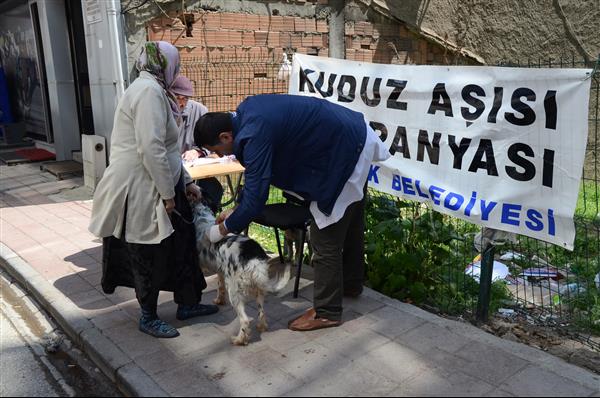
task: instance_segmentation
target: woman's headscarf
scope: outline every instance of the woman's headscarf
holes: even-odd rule
[[[146,43],[138,60],[136,66],[139,71],[146,71],[153,75],[165,91],[170,103],[175,119],[179,125],[181,118],[181,113],[174,94],[171,89],[172,85],[179,73],[180,65],[180,60],[179,53],[176,47],[165,41],[152,41]]]

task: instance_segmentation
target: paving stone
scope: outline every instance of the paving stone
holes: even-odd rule
[[[179,327],[180,336],[174,339],[164,339],[162,342],[163,346],[169,349],[184,360],[189,360],[200,357],[214,354],[230,347],[231,343],[229,337],[217,328],[211,325],[197,325],[185,327]]]
[[[195,363],[208,379],[212,381],[228,396],[280,396],[291,390],[297,388],[302,384],[300,380],[274,365],[274,361],[282,354],[269,349],[256,352],[248,352],[247,347],[231,347],[223,352],[218,352]]]
[[[399,336],[404,334],[408,331],[417,327],[425,323],[423,319],[388,306],[386,306],[366,315],[366,317],[374,320],[374,322],[368,327],[372,330],[391,339],[394,339]]]
[[[165,363],[163,372],[155,374],[152,377],[157,384],[168,393],[171,394],[188,386],[197,385],[211,385],[210,381],[204,375],[202,371],[194,366],[190,363],[174,362],[176,363]],[[215,385],[214,391],[219,396],[222,394]]]
[[[209,381],[198,379],[192,384],[186,386],[172,393],[171,395],[177,397],[219,397],[226,396],[215,384]]]
[[[498,388],[488,393],[487,392],[486,396],[491,397],[513,397],[515,396],[505,391]]]
[[[144,397],[149,396],[165,396],[166,392],[160,388],[156,382],[140,368],[133,363],[129,363],[117,370],[117,375],[116,379],[117,385],[123,391],[127,392],[127,395]]]
[[[89,305],[96,302],[103,300],[106,305],[111,307],[115,305],[107,299],[106,296],[99,292],[94,288],[86,281],[91,288],[85,291],[78,292],[73,294],[67,295],[76,306],[82,309],[92,309]],[[98,309],[97,304],[93,309]]]
[[[302,313],[312,307],[312,303],[303,298],[294,299],[290,297],[278,298],[279,297],[268,296],[265,302],[265,312],[268,320],[287,322],[292,319],[294,315]],[[257,308],[254,304],[252,308]]]
[[[432,366],[428,360],[414,351],[393,341],[371,351],[359,358],[355,359],[355,363],[371,370],[376,373],[381,375],[400,384],[411,378],[428,370],[431,370]]]
[[[135,325],[137,323],[123,311],[117,307],[113,307],[112,311],[97,315],[93,316],[90,320],[96,327],[102,330],[118,327],[124,324],[130,324]]]
[[[136,358],[154,353],[161,350],[162,346],[160,340],[141,332],[136,329],[137,333],[135,336],[122,339],[116,343],[123,352],[131,358],[135,360]]]
[[[398,384],[372,371],[372,369],[364,367],[352,363],[340,368],[334,366],[324,369],[315,368],[315,375],[319,374],[318,378],[314,378],[314,382],[304,384],[299,388],[289,392],[284,396],[371,396],[376,397],[388,395],[398,388]]]
[[[336,355],[345,356],[351,358],[357,358],[373,350],[390,342],[391,340],[368,329],[358,329],[353,332],[349,332],[339,327],[335,333],[331,333],[314,340],[315,342],[324,346],[331,350]]]
[[[507,353],[503,351],[477,342],[473,342],[454,354],[465,360],[462,371],[466,373],[477,377],[493,385],[498,386],[510,378],[512,383],[512,377],[519,372],[530,363],[523,360],[512,354]]]
[[[369,329],[375,323],[374,319],[364,315],[358,313],[351,310],[345,310],[342,318],[343,322],[340,328],[350,333],[354,333],[358,331]]]
[[[367,314],[384,307],[384,304],[369,297],[361,295],[357,298],[352,298],[344,297],[343,304],[344,311],[351,310],[361,314]]]
[[[469,396],[487,396],[491,391],[495,390],[495,387],[477,378],[472,377],[461,372],[458,372],[447,375],[440,374],[437,369],[431,369],[416,376],[405,382],[403,386],[397,391],[403,395],[410,396],[450,396],[454,397]],[[395,395],[394,391],[391,395]]]
[[[117,305],[129,302],[136,299],[135,291],[133,288],[121,287],[117,287],[114,292],[114,293],[106,295],[107,299]]]
[[[338,355],[328,348],[321,345],[313,341],[311,341],[280,352],[280,355],[269,359],[274,363],[274,365],[306,383],[312,383],[319,379],[319,372],[323,370],[338,369],[351,364],[353,360],[345,356]],[[251,361],[254,359],[247,359]]]
[[[563,377],[555,373],[544,370],[532,365],[531,365],[516,374],[511,376],[509,380],[499,386],[499,388],[512,394],[519,396],[589,396],[595,392],[590,389]]]
[[[260,334],[259,341],[255,344],[260,344],[270,348],[276,351],[282,352],[310,341],[310,339],[303,333],[294,332],[289,330],[285,324],[279,323],[273,323],[269,322],[269,330]]]
[[[111,341],[96,328],[92,328],[81,332],[81,339],[84,345],[85,352],[89,355],[95,363],[101,367],[106,375],[114,381],[116,380],[116,370],[126,364],[131,362],[131,359]]]
[[[179,362],[180,358],[167,348],[161,347],[157,350],[150,353],[138,356],[134,361],[139,366],[147,373],[151,376],[164,371],[170,366]]]
[[[89,270],[83,271],[79,273],[82,278],[83,278],[91,285],[102,294],[106,297],[108,295],[106,295],[100,291],[102,290],[97,288],[101,286],[102,272],[101,268],[100,270]]]
[[[463,347],[473,342],[466,337],[453,333],[445,328],[434,325],[430,323],[426,323],[399,335],[396,339],[399,342],[422,354],[427,354],[430,350],[440,349],[450,353],[459,351]]]

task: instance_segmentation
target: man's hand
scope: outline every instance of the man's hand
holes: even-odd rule
[[[191,203],[195,203],[199,201],[202,197],[202,194],[200,189],[195,183],[191,183],[186,186],[186,196],[189,202]]]
[[[175,202],[173,198],[165,200],[163,200],[163,202],[166,212],[170,215],[175,208]]]
[[[185,161],[191,161],[201,157],[201,156],[198,150],[192,149],[193,150],[186,151],[182,156]]]
[[[232,209],[228,209],[220,213],[218,217],[217,216],[215,224],[221,224],[232,214],[235,209],[236,208],[230,208]]]

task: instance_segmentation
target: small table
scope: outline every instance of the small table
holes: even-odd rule
[[[238,161],[229,161],[227,162],[221,162],[202,165],[189,166],[185,165],[185,167],[192,180],[199,180],[213,177],[226,176],[229,189],[231,193],[231,199],[221,204],[221,208],[227,206],[235,201],[238,193],[238,189],[242,178],[242,174],[245,169]],[[231,176],[236,174],[239,174],[234,188]]]

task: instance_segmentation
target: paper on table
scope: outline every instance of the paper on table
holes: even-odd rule
[[[221,162],[219,158],[201,157],[203,158],[198,158],[191,161],[185,161],[185,165],[189,167],[206,165],[209,164],[219,163]]]

